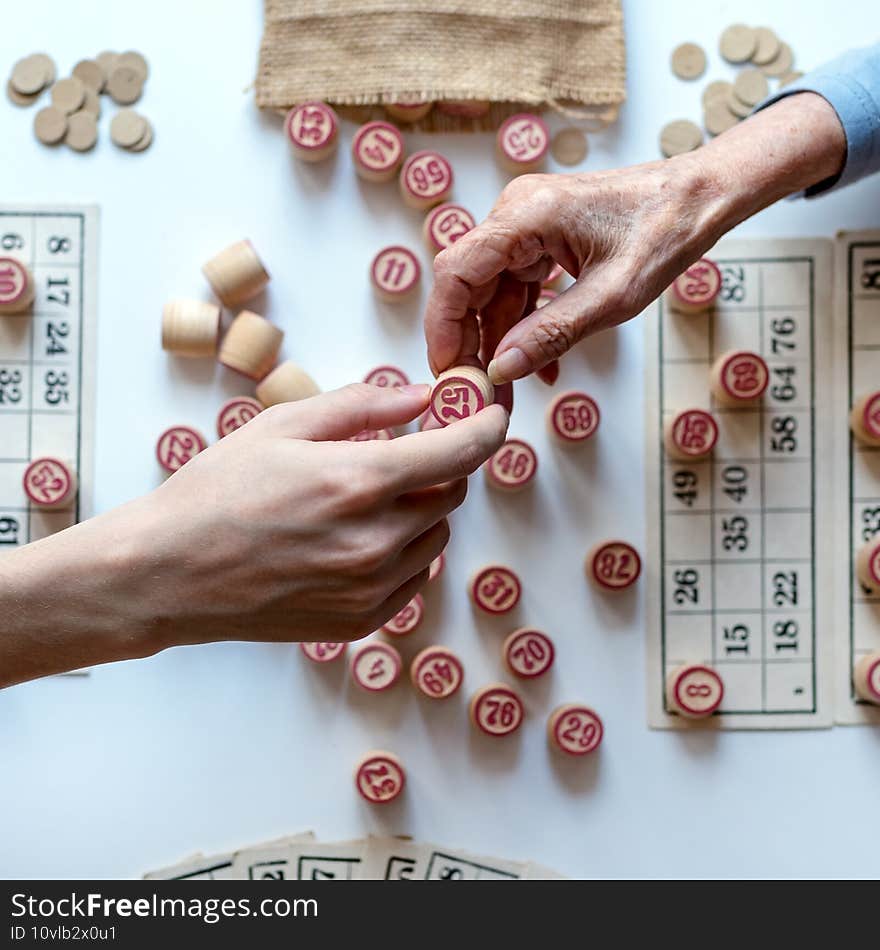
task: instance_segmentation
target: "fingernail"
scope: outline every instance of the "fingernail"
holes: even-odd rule
[[[490,362],[487,372],[489,377],[493,384],[497,385],[507,382],[511,382],[528,374],[531,368],[531,364],[526,355],[521,349],[515,347],[506,351]]]
[[[408,384],[398,387],[394,387],[401,393],[408,396],[418,396],[424,399],[429,395],[431,387],[426,384]]]

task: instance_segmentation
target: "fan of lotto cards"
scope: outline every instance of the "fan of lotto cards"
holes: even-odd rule
[[[198,853],[172,866],[144,874],[146,880],[552,880],[564,879],[562,875],[532,862],[520,862],[480,856],[458,849],[417,842],[405,837],[372,837],[349,841],[320,843],[311,832],[276,839],[226,854],[205,855]]]

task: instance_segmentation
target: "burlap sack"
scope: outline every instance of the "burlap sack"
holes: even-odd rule
[[[373,107],[399,99],[433,100],[486,99],[495,104],[487,125],[524,104],[532,108],[573,104],[591,113],[615,114],[625,95],[625,60],[621,0],[265,0],[265,20],[256,85],[256,103],[263,108],[286,109],[302,100],[319,99],[341,106]],[[430,128],[469,128],[475,122],[437,115],[434,111],[425,124]]]

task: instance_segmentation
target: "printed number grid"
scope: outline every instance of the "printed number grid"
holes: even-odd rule
[[[848,493],[850,545],[849,576],[849,671],[862,656],[880,649],[880,596],[867,593],[861,586],[855,573],[855,558],[860,548],[880,532],[880,448],[866,446],[850,435]],[[848,393],[849,407],[861,396],[880,389],[880,239],[874,241],[854,242],[847,248],[847,271]],[[850,675],[850,700],[862,706],[870,706],[855,693]]]
[[[30,505],[21,483],[28,461],[47,454],[70,462],[81,472],[83,309],[85,214],[78,212],[28,212],[0,210],[0,255],[16,257],[30,269],[37,293],[31,311],[0,317],[0,551],[49,535],[79,520],[80,502],[66,511],[44,512]]]
[[[685,408],[711,409],[719,425],[719,439],[711,459],[694,463],[669,460],[661,446],[660,535],[661,676],[687,661],[704,661],[718,670],[725,683],[725,699],[716,716],[815,714],[817,707],[814,588],[815,584],[814,328],[815,312],[814,265],[810,257],[741,257],[716,259],[724,280],[718,305],[706,315],[683,315],[659,303],[659,423]],[[709,370],[719,354],[740,349],[760,353],[770,368],[770,382],[762,401],[747,408],[728,408],[717,403],[709,389]]]

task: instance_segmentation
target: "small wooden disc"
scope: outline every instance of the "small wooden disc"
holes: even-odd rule
[[[529,443],[518,439],[509,439],[485,462],[484,469],[488,484],[504,491],[513,492],[521,490],[532,482],[537,472],[538,460],[535,450]]]
[[[790,46],[786,43],[781,43],[779,51],[776,57],[768,63],[760,66],[760,70],[767,76],[776,77],[781,76],[791,71],[793,65],[794,59],[793,53]]]
[[[430,405],[433,416],[443,426],[472,416],[492,403],[494,399],[494,388],[484,371],[470,366],[458,366],[450,369],[440,374],[432,391]]]
[[[549,130],[543,119],[536,115],[527,113],[522,113],[510,117],[504,121],[497,133],[496,142],[497,151],[503,166],[514,175],[538,171],[543,164],[549,150],[550,142]]]
[[[414,658],[410,668],[410,677],[413,684],[420,693],[431,699],[445,699],[455,694],[461,687],[464,677],[464,669],[461,661],[457,655],[446,647],[432,645],[420,651]]]
[[[401,169],[399,181],[401,193],[406,204],[418,210],[426,210],[445,201],[452,190],[454,179],[452,167],[447,159],[437,151],[423,150],[415,153],[407,158]]]
[[[586,159],[588,152],[588,140],[584,130],[571,126],[559,130],[553,137],[551,144],[551,154],[556,162],[565,166],[575,166],[580,164]]]
[[[367,180],[377,182],[389,181],[395,176],[403,160],[404,150],[404,141],[401,133],[393,124],[382,121],[371,121],[361,126],[355,134],[352,144],[352,155],[357,175]]]
[[[758,40],[754,29],[742,24],[735,24],[726,28],[721,35],[719,43],[719,51],[724,59],[734,64],[743,63],[751,59],[755,52]]]
[[[667,454],[670,458],[684,461],[705,458],[711,455],[718,438],[718,426],[711,414],[701,409],[688,409],[671,415],[664,425],[664,443]]]
[[[137,144],[142,138],[147,129],[147,123],[143,116],[131,109],[121,109],[113,118],[110,125],[111,140],[118,146],[128,149]]]
[[[880,592],[880,538],[876,537],[859,548],[856,558],[856,571],[857,577],[862,586],[870,593]]]
[[[100,95],[91,88],[86,87],[84,101],[82,107],[82,111],[88,112],[94,116],[96,120],[100,118],[101,112],[101,106]]]
[[[374,290],[383,299],[389,302],[398,302],[407,298],[417,290],[421,276],[421,266],[415,254],[406,247],[395,245],[381,249],[371,262],[370,275]]]
[[[7,80],[6,89],[7,98],[15,105],[21,107],[28,107],[34,104],[42,95],[42,89],[31,95],[23,95],[14,88],[11,78]]]
[[[749,106],[754,107],[768,95],[769,88],[766,76],[759,69],[743,69],[734,80],[733,87],[736,97],[742,102]]]
[[[103,89],[107,78],[102,66],[95,60],[86,59],[78,62],[74,67],[72,71],[72,75],[79,79],[88,88],[96,93],[100,93]]]
[[[528,627],[515,630],[507,636],[502,646],[502,656],[506,666],[516,676],[525,679],[532,679],[542,676],[551,669],[555,658],[555,649],[551,638],[541,631]]]
[[[473,694],[469,706],[469,715],[473,724],[486,735],[493,737],[501,737],[509,735],[517,731],[523,723],[525,711],[522,699],[513,689],[502,683],[494,683],[483,687]]]
[[[242,310],[231,324],[221,344],[217,359],[223,365],[255,380],[263,380],[275,365],[284,335],[282,330],[261,316],[251,311]]]
[[[383,103],[384,107],[389,116],[399,121],[407,123],[413,123],[425,117],[435,104],[431,101],[427,102],[417,102],[399,101],[392,103]]]
[[[68,125],[68,116],[61,110],[54,106],[49,106],[40,110],[34,117],[34,133],[39,141],[47,145],[54,145],[62,141],[67,133]]]
[[[715,303],[722,287],[722,278],[721,271],[715,263],[707,258],[701,258],[693,264],[673,281],[666,295],[666,299],[671,307],[680,312],[690,314],[702,313],[711,308]]]
[[[137,101],[142,95],[144,80],[141,73],[134,66],[122,64],[118,61],[109,75],[106,84],[106,90],[114,101],[121,105],[130,105]]]
[[[792,70],[780,76],[778,81],[780,89],[785,87],[793,83],[802,78],[804,74],[802,71]]]
[[[641,574],[641,559],[635,548],[627,542],[619,540],[608,540],[596,545],[588,552],[585,562],[587,577],[605,591],[617,592],[627,589],[635,584]]]
[[[712,668],[702,664],[690,663],[672,670],[667,677],[665,686],[666,700],[670,710],[690,719],[705,718],[712,715],[721,705],[724,695],[724,685],[721,676]]]
[[[358,792],[369,804],[387,804],[398,798],[403,791],[406,779],[405,771],[399,758],[387,751],[373,751],[364,756],[355,766],[355,784]]]
[[[860,396],[854,403],[850,415],[850,425],[853,435],[863,444],[871,446],[880,446],[880,390]]]
[[[723,101],[719,98],[712,100],[710,104],[705,107],[703,118],[704,124],[708,132],[715,137],[737,125],[740,119],[728,106],[728,100],[727,95]],[[728,94],[732,94],[732,87]]]
[[[410,381],[405,372],[397,367],[393,366],[381,366],[375,368],[368,373],[364,379],[365,383],[383,388],[409,385]]]
[[[348,645],[346,642],[303,642],[299,644],[301,652],[311,661],[318,664],[330,663],[344,656]]]
[[[22,313],[28,309],[33,301],[35,294],[35,286],[32,274],[26,266],[14,257],[1,256],[0,261],[0,314]]]
[[[401,676],[402,662],[399,652],[391,645],[378,640],[371,640],[359,648],[352,657],[351,666],[352,677],[359,686],[370,692],[380,692],[391,688]]]
[[[77,77],[70,77],[56,82],[51,89],[51,96],[52,104],[66,115],[70,115],[80,109],[85,97],[85,86]]]
[[[175,472],[206,448],[207,444],[200,432],[190,426],[178,425],[165,430],[157,441],[156,453],[160,466],[168,473]]]
[[[752,108],[749,104],[742,101],[736,93],[735,89],[731,89],[726,100],[726,107],[740,120],[746,118],[751,114]]]
[[[474,605],[486,613],[494,615],[506,614],[515,608],[521,599],[522,587],[519,577],[512,569],[501,565],[489,565],[476,572],[469,581],[469,595]]]
[[[256,386],[256,397],[265,408],[279,403],[296,401],[309,398],[320,393],[321,389],[308,373],[292,361],[288,360],[279,364]]]
[[[856,664],[853,673],[853,685],[858,696],[862,699],[873,704],[880,705],[880,652],[875,652],[861,658]]]
[[[714,102],[719,101],[725,101],[732,87],[732,83],[725,80],[717,80],[708,84],[703,91],[701,99],[703,106],[707,107]]]
[[[77,489],[77,479],[71,466],[58,458],[50,457],[41,457],[30,462],[23,475],[23,488],[31,504],[46,510],[58,510],[69,506],[75,500]]]
[[[69,115],[67,122],[67,132],[65,138],[65,144],[72,149],[79,152],[89,151],[95,146],[98,136],[97,121],[95,116],[89,112],[82,110]]]
[[[769,63],[777,57],[780,51],[781,43],[774,31],[766,27],[759,27],[754,30],[756,41],[755,49],[751,57],[751,61],[757,65],[765,65]]]
[[[675,120],[665,125],[660,134],[660,148],[663,155],[668,158],[694,150],[703,144],[703,134],[699,126],[689,120]]]
[[[149,66],[144,56],[140,53],[136,51],[127,51],[117,55],[114,65],[128,67],[135,70],[141,78],[142,83],[148,79],[149,75]]]
[[[416,630],[424,617],[424,600],[421,594],[416,594],[414,598],[381,627],[382,632],[393,636],[400,637],[408,635]]]
[[[432,209],[426,217],[423,227],[423,234],[429,249],[432,253],[436,254],[450,246],[470,230],[474,228],[476,223],[472,214],[460,205],[445,203]]]
[[[248,396],[237,396],[226,401],[219,410],[216,423],[218,437],[221,438],[240,428],[260,413],[263,409],[263,405],[257,400]]]
[[[589,707],[578,703],[568,703],[556,707],[548,717],[547,734],[551,747],[573,756],[581,756],[594,752],[601,744],[604,733],[603,723],[597,713]]]
[[[132,152],[140,152],[144,151],[152,145],[154,134],[153,127],[149,121],[145,119],[146,125],[145,131],[141,139],[128,150]]]
[[[103,51],[95,57],[95,61],[100,65],[105,75],[105,81],[116,64],[119,57],[118,53],[111,51]]]
[[[732,406],[753,402],[761,398],[769,382],[769,370],[765,361],[760,355],[749,351],[729,351],[720,355],[712,367],[710,374],[710,384],[713,395],[722,404]]]
[[[569,446],[582,444],[593,436],[599,427],[601,415],[598,405],[592,398],[583,392],[571,391],[561,394],[552,400],[546,414],[548,427],[552,435],[563,445]]]
[[[15,91],[24,96],[31,96],[40,93],[52,79],[54,74],[54,64],[50,67],[44,54],[33,54],[17,61],[13,67],[10,77],[10,82]]]
[[[707,60],[705,52],[698,44],[687,42],[676,47],[673,51],[671,58],[671,65],[673,73],[682,80],[693,80],[703,75],[707,65]]]

